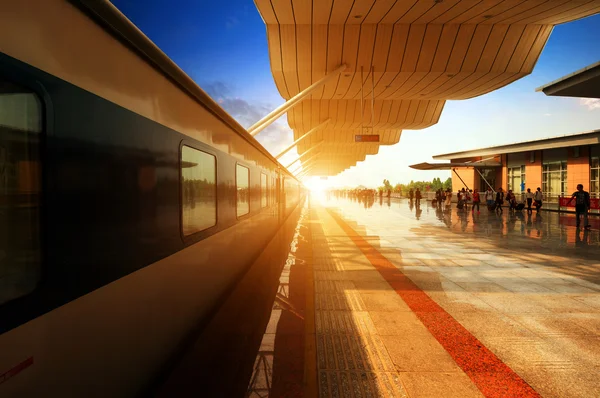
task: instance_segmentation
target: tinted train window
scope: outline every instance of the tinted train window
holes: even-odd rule
[[[212,155],[192,148],[187,146],[182,146],[181,166],[182,228],[184,236],[190,235],[216,225],[217,206],[216,193],[216,158]]]
[[[4,303],[32,292],[38,284],[41,272],[40,227],[41,164],[40,159],[40,142],[42,130],[42,108],[38,97],[28,90],[4,81],[0,77],[0,304]]]
[[[237,216],[239,217],[249,213],[249,169],[245,167],[238,164],[236,167],[236,178],[237,200]]]
[[[267,175],[261,173],[261,207],[266,207],[268,204],[268,182]]]

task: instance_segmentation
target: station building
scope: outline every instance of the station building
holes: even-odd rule
[[[486,190],[489,184],[496,190],[501,187],[505,190],[512,189],[518,198],[521,193],[521,200],[528,187],[534,192],[539,186],[544,194],[545,208],[559,207],[559,197],[571,195],[576,190],[576,186],[581,183],[593,198],[600,198],[600,130],[562,136],[438,155],[432,158],[439,160],[450,160],[450,163],[438,164],[421,163],[410,167],[423,170],[430,169],[451,169],[453,192],[466,186],[471,189]],[[548,96],[599,99],[600,95],[600,61],[536,89]],[[592,203],[593,212],[597,212],[598,202]]]
[[[594,199],[600,197],[600,130],[557,137],[470,150],[433,156],[434,160],[450,160],[452,174],[453,192],[466,186],[471,189],[486,190],[489,184],[496,190],[501,187],[505,190],[512,189],[517,196],[524,193],[528,187],[534,192],[540,186],[546,203],[558,203],[558,196],[567,196],[576,191],[577,184],[581,183]]]

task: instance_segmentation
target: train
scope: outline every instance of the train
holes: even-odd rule
[[[294,211],[300,207],[306,197],[303,185],[115,7],[107,0],[25,0],[3,2],[0,17],[0,396],[38,397],[45,396],[140,396],[195,330],[206,320]]]

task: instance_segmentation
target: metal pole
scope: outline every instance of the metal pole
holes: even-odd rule
[[[298,173],[298,175],[306,171],[311,169],[312,168],[319,163],[317,162],[309,165],[303,164],[303,168],[302,170],[296,169],[294,173],[291,174],[295,174]]]
[[[462,179],[457,172],[455,168],[452,169],[452,170],[457,176],[463,184],[466,189],[468,190],[469,188],[467,185]]]
[[[372,66],[371,69],[372,90],[371,103],[371,132],[373,135],[374,131],[374,66]]]
[[[363,122],[364,110],[364,97],[363,90],[364,86],[363,73],[363,68],[361,65],[361,76],[360,74],[361,82],[361,134],[364,134],[364,126]]]
[[[495,192],[494,188],[491,186],[479,170],[475,167],[474,166],[475,171],[477,171],[480,176],[488,186],[489,187],[490,187],[493,192]]]
[[[314,146],[310,148],[302,154],[296,159],[287,166],[286,167],[289,171],[290,166],[291,166],[311,152],[318,147],[323,144],[324,141],[320,141],[319,143]]]
[[[305,166],[318,155],[320,154],[318,153],[316,153],[309,157],[301,163],[295,168],[293,172],[290,172],[293,174],[298,171],[301,166]]]
[[[279,153],[276,157],[278,159],[280,158],[286,153],[290,150],[302,140],[308,136],[321,128],[327,124],[330,120],[331,119],[328,119],[323,122],[309,130],[307,133],[303,135],[292,143],[292,144]]]
[[[346,65],[344,64],[332,72],[326,75],[290,99],[257,122],[246,130],[253,136],[254,136],[263,130],[290,109],[302,101],[307,96],[326,82],[337,76],[346,70]]]
[[[296,177],[300,178],[299,177],[304,175],[314,168],[317,164],[318,163],[313,163],[313,164],[304,169],[297,174]]]

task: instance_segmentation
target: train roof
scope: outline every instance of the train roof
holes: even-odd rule
[[[68,0],[102,27],[114,37],[133,51],[182,90],[199,103],[215,116],[224,122],[249,143],[278,165],[289,175],[295,177],[244,128],[201,88],[173,61],[136,26],[108,0]]]

